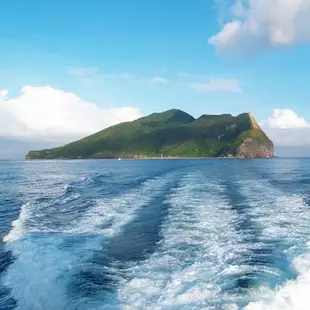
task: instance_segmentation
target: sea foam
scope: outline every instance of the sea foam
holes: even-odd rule
[[[283,253],[291,262],[291,268],[297,272],[297,279],[289,279],[284,283],[273,288],[263,286],[252,290],[252,301],[243,310],[310,310],[310,250],[309,246],[310,226],[310,209],[304,196],[299,194],[290,195],[279,188],[272,187],[268,180],[257,180],[249,184],[243,181],[244,185],[243,189],[246,196],[251,198],[248,203],[252,206],[252,212],[253,220],[262,228],[262,241],[278,241],[284,251]]]
[[[234,300],[223,300],[221,283],[225,278],[248,268],[247,266],[237,266],[231,264],[247,249],[242,238],[235,229],[235,225],[238,220],[237,215],[231,208],[223,192],[221,185],[209,181],[205,182],[203,176],[196,172],[183,178],[179,188],[175,189],[167,201],[170,205],[168,217],[162,229],[163,238],[156,253],[152,255],[141,265],[129,267],[128,272],[134,277],[120,286],[118,294],[124,309],[170,309],[174,307],[178,309],[218,309],[225,306],[234,306]]]
[[[20,213],[18,218],[12,222],[11,227],[12,225],[12,228],[7,235],[3,237],[3,242],[11,242],[15,241],[20,238],[23,234],[24,230],[24,225],[26,221],[30,214],[30,209],[32,208],[32,204],[29,202],[22,206],[21,209]]]

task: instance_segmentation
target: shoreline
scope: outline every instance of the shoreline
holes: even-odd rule
[[[271,157],[153,157],[133,158],[135,157],[129,158],[130,157],[122,158],[117,158],[119,157],[111,158],[54,158],[47,159],[49,158],[35,159],[24,159],[24,161],[57,161],[55,160],[64,161],[71,161],[76,160],[80,161],[87,160],[119,160],[117,161],[126,160],[201,160],[228,159],[232,160],[235,159],[243,159],[241,160],[248,159],[246,160],[255,159],[267,159],[278,158],[278,156],[275,156]]]

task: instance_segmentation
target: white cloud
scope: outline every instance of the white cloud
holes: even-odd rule
[[[133,74],[126,72],[113,74],[102,72],[97,68],[87,67],[74,67],[76,68],[71,68],[68,72],[69,74],[74,76],[78,78],[87,83],[102,82],[104,82],[108,80],[129,81],[137,81],[139,80],[137,76]]]
[[[272,47],[287,46],[297,43],[310,42],[310,30],[309,26],[310,12],[310,0],[235,0],[232,8],[230,8],[230,21],[224,24],[220,32],[210,38],[209,43],[215,45],[217,49],[221,51],[230,50],[245,51],[260,48],[266,46]]]
[[[98,73],[99,69],[98,68],[86,67],[74,67],[76,68],[72,68],[69,70],[69,74],[79,77],[83,77],[91,75]]]
[[[287,129],[292,128],[310,128],[310,123],[307,122],[304,118],[299,116],[293,111],[289,109],[274,109],[272,115],[266,120],[260,123],[264,126],[267,126],[271,128]]]
[[[116,75],[116,79],[118,76],[120,79],[131,80],[136,78],[136,76],[130,73],[124,72],[126,73],[122,73],[118,75]]]
[[[154,76],[156,77],[145,78],[137,80],[137,83],[142,84],[154,85],[159,84],[167,84],[168,82],[168,80],[163,77],[159,76]]]
[[[136,78],[136,76],[130,73],[124,72],[125,73],[113,74],[106,74],[100,73],[99,77],[104,80],[135,80]]]
[[[127,72],[111,74],[102,72],[97,68],[77,67],[76,68],[72,68],[67,72],[71,75],[73,75],[85,82],[89,84],[89,83],[100,82],[104,82],[109,80],[120,81],[129,81],[140,84],[145,85],[167,84],[168,80],[161,76],[146,77],[140,76],[135,75]]]
[[[155,76],[157,77],[154,77],[149,80],[150,82],[162,84],[162,83],[164,84],[168,82],[165,78],[159,76]]]
[[[289,109],[275,109],[270,117],[266,120],[259,122],[262,128],[274,142],[278,146],[301,146],[310,145],[310,123],[306,121],[303,117],[299,116],[293,111]]]
[[[186,79],[210,79],[210,77],[206,75],[200,74],[195,74],[183,72],[179,72],[177,73],[178,77]]]
[[[83,100],[75,94],[57,89],[47,86],[42,87],[26,86],[23,87],[19,96],[14,98],[4,98],[0,99],[0,135],[6,137],[22,137],[28,139],[52,139],[62,141],[74,139],[90,134],[112,125],[125,121],[130,121],[140,117],[141,115],[138,109],[131,107],[123,107],[106,109],[101,108],[94,104]]]
[[[189,85],[190,88],[196,91],[201,92],[211,92],[220,91],[237,92],[241,92],[241,88],[238,81],[233,79],[214,79],[204,83],[194,83]]]
[[[136,76],[132,74],[127,72],[116,74],[108,74],[100,72],[99,68],[91,67],[74,67],[76,68],[72,68],[67,72],[71,75],[73,75],[80,78],[85,78],[96,77],[100,79],[105,80],[112,79],[131,80],[136,78]]]
[[[2,89],[0,89],[0,99],[7,96],[8,92],[8,90]]]

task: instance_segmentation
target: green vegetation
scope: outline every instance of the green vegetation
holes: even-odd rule
[[[219,115],[203,115],[197,119],[186,113],[177,109],[173,109],[162,113],[155,113],[132,122],[122,123],[108,128],[75,142],[68,144],[64,146],[47,150],[35,151],[30,151],[26,158],[29,159],[66,159],[89,158],[119,158],[170,157],[217,157],[230,155],[235,156],[239,147],[246,138],[255,138],[261,144],[271,143],[267,136],[258,128],[253,127],[252,120],[248,113],[241,114],[235,118],[229,114]]]

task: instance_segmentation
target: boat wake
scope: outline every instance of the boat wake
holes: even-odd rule
[[[144,175],[138,170],[130,177],[132,166],[138,162],[123,161],[121,167],[117,165],[107,173],[89,173],[87,168],[84,175],[73,173],[68,176],[64,173],[51,181],[46,178],[41,189],[39,182],[33,193],[25,184],[24,199],[18,217],[10,221],[11,225],[2,236],[1,251],[3,266],[0,270],[0,308],[27,310],[120,309],[241,310],[310,310],[310,214],[308,194],[310,187],[302,177],[303,190],[296,191],[298,179],[292,164],[290,173],[296,175],[295,186],[287,187],[287,176],[284,182],[275,182],[261,166],[262,174],[257,174],[258,161],[253,169],[251,161],[202,161],[191,165],[185,161],[171,161],[159,164],[155,161],[143,161],[140,165],[160,165],[148,169]],[[126,179],[120,177],[113,169],[125,169]],[[273,177],[281,179],[281,170],[274,168]],[[35,184],[36,177],[31,173],[31,184]]]

